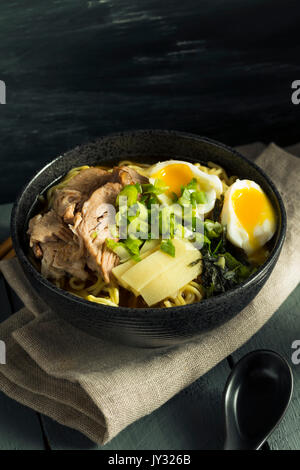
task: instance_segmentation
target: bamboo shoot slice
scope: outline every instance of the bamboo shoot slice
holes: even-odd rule
[[[202,264],[199,253],[190,254],[180,260],[177,264],[158,276],[140,290],[140,294],[144,299],[148,306],[151,306],[163,300],[168,297],[173,296],[176,292],[198,276],[201,272],[202,268]]]
[[[119,284],[125,288],[128,288],[128,284],[122,279],[123,274],[131,268],[142,261],[136,262],[135,260],[131,259],[124,263],[117,266],[112,269],[112,272],[115,277],[119,283]],[[145,259],[148,256],[154,252],[158,249],[158,244],[156,244],[151,247],[140,256],[141,260]],[[137,296],[138,292],[134,290],[136,289],[131,289]]]
[[[122,282],[127,285],[133,290],[140,292],[143,287],[161,274],[177,265],[181,259],[192,253],[195,258],[196,254],[199,256],[199,251],[193,247],[191,243],[183,240],[175,239],[173,241],[176,255],[174,258],[160,250],[158,250],[153,253],[140,262],[131,267],[121,276]]]

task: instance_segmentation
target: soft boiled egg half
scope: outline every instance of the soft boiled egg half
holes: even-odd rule
[[[249,255],[251,255],[259,250],[267,241],[271,239],[276,230],[276,218],[274,210],[267,196],[258,184],[250,180],[236,180],[236,182],[230,186],[226,192],[221,217],[222,224],[227,226],[227,237],[232,244],[242,249]]]
[[[149,168],[148,175],[150,183],[154,184],[156,180],[163,181],[168,188],[164,194],[158,196],[161,202],[166,203],[172,202],[171,196],[173,192],[179,197],[181,194],[181,187],[187,185],[194,177],[199,184],[199,190],[205,192],[207,202],[204,204],[198,204],[198,212],[204,214],[209,212],[214,208],[216,197],[220,196],[223,190],[221,181],[219,177],[215,175],[210,175],[202,171],[194,165],[188,162],[175,160],[168,160],[170,161],[160,162]]]

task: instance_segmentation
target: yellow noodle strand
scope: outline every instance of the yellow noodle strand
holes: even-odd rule
[[[79,291],[84,289],[85,285],[85,281],[82,281],[74,277],[71,277],[69,280],[69,284],[72,289],[77,290]]]
[[[97,273],[97,281],[86,289],[89,293],[95,296],[97,296],[101,291],[105,285],[105,283],[99,273]]]
[[[110,298],[100,297],[96,297],[92,295],[87,295],[85,298],[85,299],[99,304],[111,306],[118,307],[118,304],[114,303]]]
[[[133,167],[138,168],[149,168],[151,166],[150,164],[142,163],[137,164],[136,162],[128,160],[123,160],[117,165],[120,166],[127,166],[131,168]]]
[[[165,307],[169,307],[190,304],[198,301],[203,298],[202,288],[200,284],[195,281],[192,281],[181,289],[179,291],[175,297],[166,299],[163,303]]]

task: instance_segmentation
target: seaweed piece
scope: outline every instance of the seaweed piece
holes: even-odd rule
[[[203,267],[201,277],[201,282],[206,291],[206,297],[209,297],[215,294],[222,293],[230,289],[248,278],[255,271],[249,264],[245,264],[239,261],[228,252],[215,254],[217,253],[211,252],[209,248],[205,246],[202,250],[202,259]],[[223,258],[221,263],[219,258]]]
[[[212,213],[212,219],[215,221],[220,221],[222,208],[223,208],[224,198],[224,197],[225,196],[221,195],[220,199],[216,199],[214,207]]]

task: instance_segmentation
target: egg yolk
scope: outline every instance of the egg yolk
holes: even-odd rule
[[[181,187],[186,185],[193,179],[193,174],[191,168],[187,165],[178,163],[180,164],[175,164],[169,165],[164,167],[156,173],[150,176],[153,178],[162,180],[168,188],[168,194],[174,193],[179,197],[181,193]]]
[[[256,238],[254,232],[256,227],[262,225],[267,220],[274,224],[275,218],[274,210],[266,195],[262,192],[252,187],[236,190],[232,196],[232,202],[234,211],[241,224],[248,234],[250,243],[254,250],[259,248],[259,242]]]

